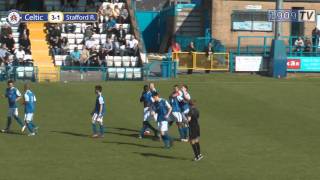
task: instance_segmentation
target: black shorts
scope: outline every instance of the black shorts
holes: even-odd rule
[[[193,126],[189,127],[189,139],[191,140],[196,139],[200,137],[200,127],[198,126]]]

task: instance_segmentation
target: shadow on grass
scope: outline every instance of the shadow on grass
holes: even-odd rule
[[[140,144],[135,143],[123,142],[117,142],[111,141],[109,142],[105,141],[102,143],[110,144],[125,145],[140,147],[145,148],[161,148],[163,147],[156,146],[152,146]]]
[[[126,128],[112,127],[108,127],[108,129],[112,129],[122,131],[126,131],[135,132],[139,132],[137,133],[141,132],[138,130]]]
[[[63,131],[50,131],[52,132],[62,134],[74,136],[79,137],[87,137],[85,138],[91,137],[89,135],[78,133]]]
[[[191,160],[186,158],[180,157],[171,156],[165,155],[161,155],[153,153],[144,153],[138,152],[134,152],[132,153],[138,154],[147,158],[152,157],[167,159],[178,160],[183,160],[188,161]]]
[[[10,131],[5,133],[0,133],[0,134],[11,135],[23,136],[26,135],[18,132]]]

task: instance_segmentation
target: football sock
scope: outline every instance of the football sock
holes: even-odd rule
[[[195,144],[191,144],[195,157],[198,157],[199,154],[198,153],[197,148]]]
[[[21,120],[18,116],[14,116],[15,119],[20,126],[23,127],[24,125]]]
[[[147,124],[146,126],[145,122],[143,122],[143,127],[141,129],[140,134],[143,138],[144,134],[144,132],[145,132],[147,128]]]
[[[200,147],[200,145],[198,141],[197,143],[195,143],[197,150],[197,151],[199,155],[201,154]]]
[[[29,124],[32,124],[30,125],[34,128],[37,127],[33,122],[32,120]]]
[[[185,135],[184,134],[183,128],[178,128],[179,133],[180,137],[180,139],[184,139]]]
[[[7,129],[8,131],[11,125],[12,121],[11,117],[8,117],[7,120],[6,130]]]
[[[104,125],[103,124],[99,124],[99,129],[100,135],[103,135],[104,133]]]
[[[33,133],[33,127],[31,123],[27,123],[27,127],[30,133]]]
[[[188,129],[189,131],[188,127],[184,127],[182,128],[183,134],[183,138],[186,139],[187,139],[188,135]]]
[[[162,135],[162,139],[166,147],[169,146],[169,140],[168,135],[164,134],[166,135]]]
[[[96,125],[95,123],[92,123],[92,128],[93,134],[97,134],[97,130]]]

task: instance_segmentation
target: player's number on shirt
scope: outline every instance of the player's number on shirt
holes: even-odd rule
[[[49,12],[48,15],[48,21],[51,23],[62,23],[63,21],[63,13],[61,12]]]

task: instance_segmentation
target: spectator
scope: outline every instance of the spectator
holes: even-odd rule
[[[20,40],[19,38],[19,43],[23,48],[26,54],[31,54],[31,43],[29,39],[25,33],[24,36],[23,34]]]
[[[211,42],[210,42],[205,50],[205,53],[207,57],[208,62],[209,61],[211,61],[213,56],[212,56],[214,52],[213,47]],[[210,73],[210,70],[205,70],[206,73]]]
[[[172,46],[172,52],[181,52],[181,48],[179,44],[179,43],[173,41]]]
[[[118,5],[115,5],[113,11],[113,17],[115,18],[117,22],[119,22],[120,10]]]
[[[108,56],[109,55],[113,55],[113,49],[114,51],[112,40],[111,42],[111,38],[108,38],[107,41],[103,46],[103,47],[105,50]]]
[[[105,27],[106,30],[108,35],[114,34],[114,33],[116,29],[116,22],[114,18],[113,17],[109,17],[111,18],[106,22],[106,29]]]
[[[93,34],[93,29],[91,24],[89,24],[86,28],[84,34],[84,39],[86,40],[91,38]]]
[[[68,50],[69,50],[69,46],[68,39],[65,37],[64,36],[61,40],[61,54],[63,55],[67,54]]]
[[[116,37],[114,41],[113,39],[113,55],[119,55],[123,56],[124,55],[125,47],[125,43],[124,45],[120,45],[120,43],[117,39]]]
[[[71,61],[70,65],[73,66],[79,66],[80,64],[80,59],[81,55],[79,49],[78,51],[78,47],[76,47],[75,46],[74,51],[71,52],[69,58],[70,56]]]
[[[22,47],[23,46],[19,46],[19,48],[15,50],[14,55],[15,55],[15,59],[19,62],[20,65],[24,65],[25,53],[25,52]]]
[[[132,35],[130,39],[127,41],[126,45],[126,49],[128,53],[128,55],[132,56],[136,56],[137,55],[138,47],[138,41],[135,37],[135,36]]]
[[[295,42],[295,49],[296,47],[295,51],[297,52],[301,52],[304,46],[304,42],[302,38],[303,37],[298,37],[298,38]]]
[[[106,9],[104,9],[105,21],[107,22],[110,18],[111,17],[113,16],[113,11],[111,7],[109,6],[111,5],[107,5]]]
[[[122,24],[118,26],[120,27],[117,29],[116,36],[118,40],[121,44],[125,44],[126,38],[125,40],[126,36],[126,33],[124,29],[123,28]]]
[[[52,38],[52,44],[51,42],[52,49],[51,47],[52,51],[52,54],[55,55],[60,55],[61,53],[61,41],[59,37],[60,36],[57,36]]]
[[[6,39],[5,43],[11,54],[13,54],[15,49],[14,45],[15,43],[15,41],[12,35],[13,34],[9,34]]]
[[[319,45],[320,30],[316,27],[312,30],[312,40],[313,52],[316,52],[317,48]]]
[[[66,24],[65,25],[64,29],[65,33],[74,33],[76,29],[76,26],[73,24],[68,23]]]
[[[89,49],[91,49],[98,44],[96,42],[93,38],[92,36],[91,38],[86,41],[85,42],[85,46]]]
[[[0,63],[3,64],[7,61],[8,61],[9,55],[11,53],[9,53],[5,44],[2,44],[0,48]]]
[[[98,35],[100,32],[99,23],[97,22],[96,21],[93,25],[93,29],[92,27],[93,32],[97,33]]]
[[[119,21],[119,23],[123,24],[124,23],[128,23],[129,12],[128,11],[123,5],[120,12]]]
[[[92,66],[99,66],[98,55],[98,53],[95,47],[92,47],[92,49],[90,51],[89,64]]]
[[[27,24],[25,23],[21,23],[18,28],[19,35],[19,39],[21,39],[23,35],[27,36],[28,39],[29,37],[30,32],[29,29],[27,28]]]
[[[309,38],[306,38],[304,45],[305,44],[304,52],[311,52],[311,48],[312,44]]]
[[[105,58],[108,54],[105,48],[104,47],[100,47],[98,55],[99,64],[102,66],[106,66],[106,58]]]
[[[87,47],[84,47],[84,48],[81,54],[80,59],[80,66],[88,66],[90,65],[89,62],[90,53]]]
[[[193,52],[196,52],[196,47],[195,49],[194,43],[195,42],[191,41],[187,49],[188,52],[192,55]],[[187,73],[190,74],[194,73],[193,72],[193,69],[188,69]],[[192,58],[191,59],[192,61]]]

